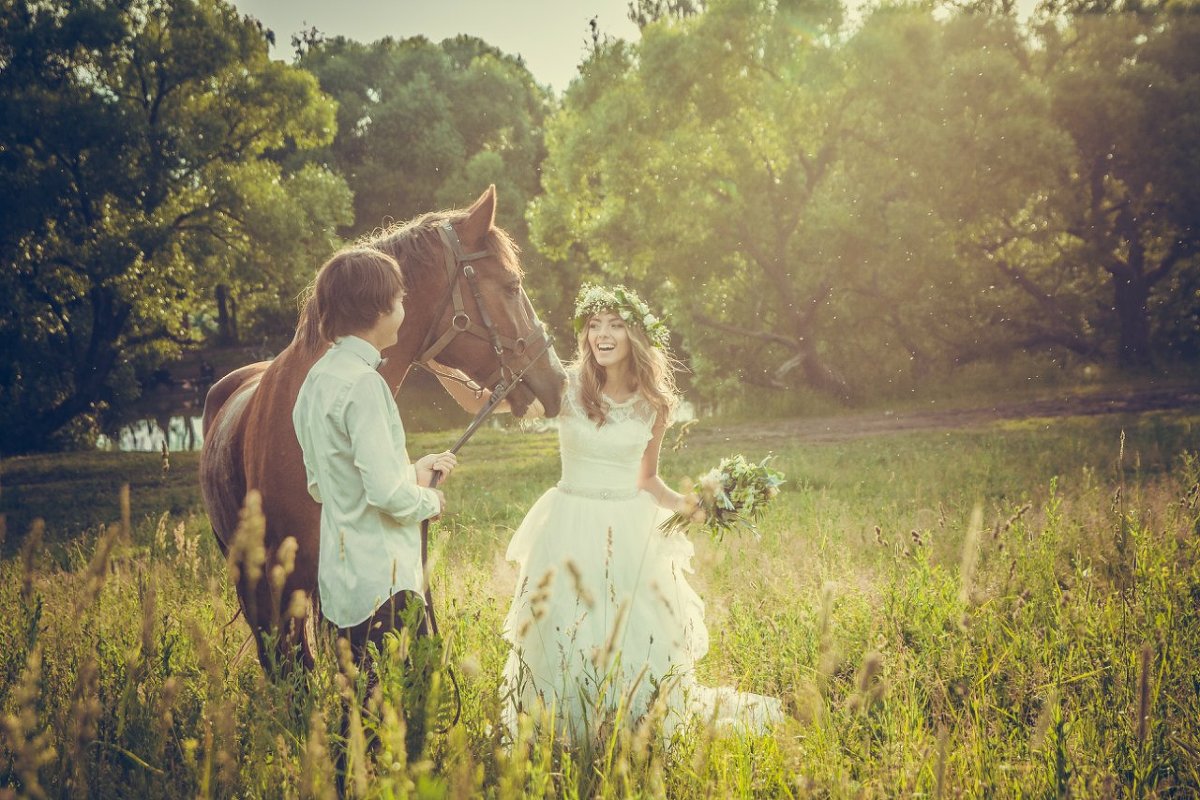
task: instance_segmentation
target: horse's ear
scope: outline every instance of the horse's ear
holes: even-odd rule
[[[487,233],[494,227],[496,200],[495,184],[491,184],[468,210],[468,216],[459,235],[465,246],[471,249],[481,249],[485,246]]]

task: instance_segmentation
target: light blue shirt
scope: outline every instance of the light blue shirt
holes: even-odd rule
[[[293,412],[293,423],[302,448],[309,494],[322,505],[318,575],[321,613],[338,627],[349,627],[367,620],[388,598],[405,589],[423,595],[425,584],[420,552],[419,522],[436,515],[441,508],[436,491],[416,484],[415,471],[407,456],[405,431],[385,379],[376,370],[381,355],[372,344],[356,336],[342,337],[313,365],[299,392]]]

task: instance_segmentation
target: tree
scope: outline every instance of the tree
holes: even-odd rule
[[[847,185],[867,188],[841,207],[842,229],[859,239],[860,280],[849,282],[843,324],[833,338],[860,346],[846,358],[887,362],[889,349],[912,364],[912,377],[919,379],[936,368],[1023,351],[1064,350],[1088,356],[1096,347],[1087,334],[1090,303],[1086,282],[1057,265],[1058,252],[1047,234],[1044,205],[1049,177],[1061,173],[1071,154],[1069,138],[1052,123],[1049,90],[1027,71],[1032,49],[1010,14],[956,13],[938,18],[926,11],[880,8],[845,46],[854,121],[840,167]],[[1060,279],[1034,287],[1034,280],[1054,270]]]
[[[210,237],[196,242],[190,256],[209,281],[215,282],[216,318],[216,345],[233,345],[248,341],[290,339],[297,317],[297,300],[311,280],[319,263],[342,242],[335,234],[338,227],[349,223],[352,217],[352,195],[341,176],[317,165],[304,165],[291,172],[266,157],[258,163],[264,177],[249,187],[242,218],[243,230],[221,237]]]
[[[1115,19],[1111,43],[1060,20],[1034,42],[1005,2],[968,3],[969,11],[880,6],[854,32],[840,28],[840,7],[817,2],[713,1],[700,14],[643,2],[634,10],[646,18],[640,43],[599,42],[547,128],[546,192],[531,208],[532,235],[539,248],[568,268],[636,282],[674,305],[676,330],[684,334],[702,378],[725,376],[735,391],[744,383],[811,389],[841,398],[890,391],[886,384],[913,385],[965,362],[1024,354],[1089,358],[1144,352],[1157,328],[1194,348],[1200,341],[1194,276],[1196,212],[1195,43],[1184,13],[1139,17],[1136,30]],[[1166,293],[1146,294],[1156,284],[1180,289],[1171,306],[1192,323],[1171,326]]]
[[[9,454],[66,443],[83,434],[138,394],[136,375],[198,338],[188,326],[193,315],[211,308],[211,295],[238,252],[250,253],[263,228],[279,227],[262,204],[279,198],[273,191],[317,184],[337,195],[339,182],[325,171],[286,176],[264,154],[287,143],[302,148],[323,144],[333,136],[334,108],[308,73],[268,59],[267,32],[219,0],[83,0],[49,5],[28,0],[4,0],[0,13],[0,177],[8,189],[0,199],[0,303],[0,449]],[[328,201],[290,204],[306,231],[340,215]]]
[[[521,239],[525,227],[523,213],[526,201],[539,190],[538,169],[543,153],[541,129],[551,101],[549,91],[537,85],[523,62],[473,37],[460,36],[435,44],[420,36],[398,41],[388,37],[367,45],[340,37],[311,43],[297,63],[317,76],[322,89],[338,102],[338,135],[326,149],[303,155],[305,161],[326,161],[345,176],[354,194],[354,224],[343,231],[354,236],[378,228],[386,219],[401,220],[435,208],[460,206],[477,196],[481,188],[493,182],[502,195],[514,200],[500,224]]]
[[[666,15],[646,25],[636,48],[623,42],[599,43],[548,129],[545,192],[531,207],[532,238],[550,257],[619,279],[643,281],[674,301],[678,330],[708,357],[696,360],[699,374],[712,378],[711,361],[738,366],[729,379],[784,386],[799,381],[829,393],[844,394],[847,386],[828,361],[818,334],[838,269],[836,262],[803,250],[801,234],[837,158],[846,99],[833,46],[843,13],[838,3],[769,3],[752,0],[713,1],[703,14]]]
[[[1096,328],[1116,340],[1114,350],[1119,364],[1144,367],[1152,362],[1157,328],[1168,347],[1178,314],[1196,314],[1197,297],[1179,297],[1185,286],[1195,285],[1200,236],[1200,116],[1200,12],[1191,4],[1116,9],[1106,15],[1079,9],[1040,27],[1045,49],[1047,80],[1052,89],[1055,121],[1070,137],[1075,150],[1053,205],[1054,218],[1062,240],[1062,263],[1072,269],[1088,271],[1097,287],[1107,283],[1110,297],[1094,314]]]

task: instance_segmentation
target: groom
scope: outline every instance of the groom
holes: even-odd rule
[[[321,335],[333,345],[312,367],[299,391],[292,419],[302,449],[309,493],[321,506],[318,582],[321,615],[337,626],[339,639],[347,640],[354,662],[367,671],[366,703],[379,681],[369,644],[382,654],[384,635],[415,623],[417,637],[429,634],[423,604],[424,580],[419,523],[439,516],[446,508],[443,493],[429,486],[434,470],[447,477],[456,466],[456,456],[449,452],[427,455],[410,465],[407,455],[404,429],[386,380],[376,371],[383,350],[395,343],[404,317],[405,282],[395,259],[374,249],[347,249],[337,253],[319,270],[312,295]],[[345,705],[342,734],[348,734],[352,711]],[[409,748],[421,749],[423,736],[410,737]],[[339,775],[346,756],[339,756]]]

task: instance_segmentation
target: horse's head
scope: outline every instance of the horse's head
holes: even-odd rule
[[[565,376],[560,362],[524,290],[517,250],[505,232],[494,225],[496,194],[492,185],[469,209],[425,215],[385,235],[376,245],[394,254],[403,269],[408,287],[405,319],[397,344],[385,355],[406,365],[411,361],[435,362],[461,370],[482,386],[492,388],[501,380],[507,383],[519,374],[521,383],[507,396],[514,414],[521,417],[536,398],[550,417],[559,412]]]

